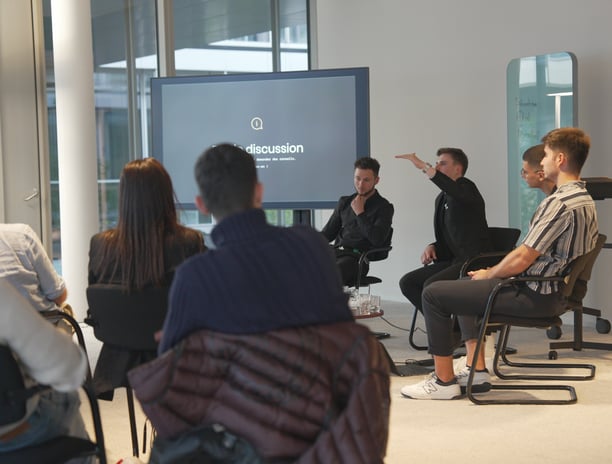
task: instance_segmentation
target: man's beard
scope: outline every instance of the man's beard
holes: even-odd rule
[[[362,193],[357,192],[359,196],[367,196],[373,192],[374,192],[375,188],[374,186],[372,189],[362,194]]]

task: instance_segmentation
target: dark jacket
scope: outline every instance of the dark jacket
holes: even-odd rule
[[[144,363],[156,357],[156,351],[147,351],[131,350],[121,347],[104,344],[101,349],[95,368],[93,379],[95,391],[101,399],[112,400],[114,388],[127,385],[126,373],[131,368]],[[186,258],[205,251],[204,239],[199,231],[180,226],[175,235],[167,235],[163,252],[166,271],[164,285],[169,285],[173,278],[175,270]],[[122,270],[118,268],[115,275],[111,276],[116,257],[111,254],[106,258],[110,260],[106,267],[106,271],[101,273],[100,269],[106,245],[104,233],[99,233],[91,237],[89,255],[88,278],[89,285],[101,283],[107,283],[120,285],[122,281]]]
[[[161,438],[172,438],[198,425],[221,424],[230,432],[249,441],[264,459],[306,463],[383,463],[387,443],[390,401],[388,367],[379,343],[364,326],[351,322],[285,329],[250,335],[235,335],[203,330],[192,334],[157,359],[129,372],[129,380],[144,410]]]
[[[442,191],[436,198],[435,205],[434,227],[436,242],[434,243],[438,260],[443,261],[463,262],[468,258],[482,252],[490,251],[491,247],[485,211],[485,203],[476,185],[469,179],[462,177],[454,181],[442,173],[438,171],[431,179]]]

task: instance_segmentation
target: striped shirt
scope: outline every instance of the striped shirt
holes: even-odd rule
[[[586,190],[584,181],[573,181],[560,186],[556,191],[541,202],[533,216],[526,236],[523,240],[523,244],[536,250],[541,254],[536,260],[522,275],[527,276],[548,276],[566,275],[569,271],[568,264],[578,257],[587,253],[594,248],[598,235],[598,227],[596,210],[594,201]],[[547,294],[558,291],[558,282],[529,282],[529,287],[542,294]]]

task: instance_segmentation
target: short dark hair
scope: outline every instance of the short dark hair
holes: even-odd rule
[[[544,148],[544,144],[539,144],[533,146],[529,148],[524,152],[522,156],[522,160],[527,162],[530,166],[535,167],[540,167],[542,161],[545,156]]]
[[[379,162],[375,159],[370,157],[363,157],[356,160],[354,164],[354,169],[368,169],[373,171],[376,176],[380,175],[379,174],[380,166]]]
[[[588,156],[590,145],[590,138],[582,129],[571,127],[553,129],[544,136],[541,141],[546,145],[553,150],[562,152],[568,156],[568,165],[573,172],[579,174]]]
[[[455,163],[461,164],[462,168],[462,174],[465,175],[468,167],[468,159],[466,155],[462,149],[458,148],[450,148],[446,147],[444,148],[439,148],[437,152],[438,157],[444,154],[449,154]]]
[[[253,157],[242,148],[230,143],[222,143],[208,148],[198,159],[195,166],[195,176],[201,196],[208,210],[217,218],[222,218],[234,213],[241,212],[253,208],[255,186],[258,181],[256,167]]]

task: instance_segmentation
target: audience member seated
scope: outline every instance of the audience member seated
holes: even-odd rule
[[[380,180],[379,175],[380,165],[376,159],[368,157],[364,157],[357,160],[354,164],[354,184],[356,193],[341,197],[329,220],[322,230],[323,235],[330,242],[334,242],[336,262],[341,274],[343,285],[348,286],[356,285],[359,259],[362,252],[388,245],[394,211],[393,205],[380,195],[375,187]],[[362,269],[362,278],[368,273],[369,267],[366,262]]]
[[[10,224],[0,223],[0,278],[4,279],[16,288],[33,306],[38,311],[62,310],[67,311],[71,314],[71,310],[65,304],[67,296],[67,291],[63,278],[58,275],[41,242],[31,227],[25,224]]]
[[[26,386],[32,386],[38,383],[53,387],[31,397],[27,402],[26,413],[23,418],[11,424],[0,426],[0,462],[2,462],[1,453],[20,449],[46,441],[60,435],[67,435],[88,438],[79,409],[80,402],[77,390],[85,379],[88,364],[86,356],[82,349],[72,341],[68,335],[58,330],[39,315],[30,302],[21,295],[17,291],[5,278],[0,278],[0,293],[2,300],[0,311],[0,344],[10,347],[22,369]]]
[[[379,345],[366,328],[354,322],[335,264],[332,251],[320,233],[308,226],[278,227],[267,224],[262,206],[263,186],[258,181],[253,156],[233,144],[221,144],[208,148],[197,161],[195,170],[200,193],[195,203],[203,213],[211,213],[218,222],[211,234],[215,249],[189,259],[177,271],[170,293],[170,305],[160,343],[160,358],[131,371],[130,383],[161,439],[174,438],[199,425],[220,424],[229,432],[248,441],[264,459],[280,458],[292,463],[316,443],[326,449],[331,462],[368,462],[382,462],[385,453],[390,403],[388,369]],[[162,388],[163,398],[147,401],[160,382],[145,380],[175,360],[180,365],[185,362],[187,370],[178,369],[168,382],[182,384],[187,374],[189,386],[184,389]]]
[[[126,164],[121,175],[119,187],[119,215],[117,227],[94,235],[90,242],[88,283],[120,284],[128,291],[140,291],[149,286],[170,286],[176,267],[187,258],[205,250],[202,234],[198,231],[182,226],[178,222],[171,179],[164,167],[155,158],[146,158],[132,161]],[[136,352],[104,344],[101,350],[94,374],[94,386],[100,398],[111,399],[114,388],[126,385],[126,372],[131,368],[155,357],[157,352]]]

